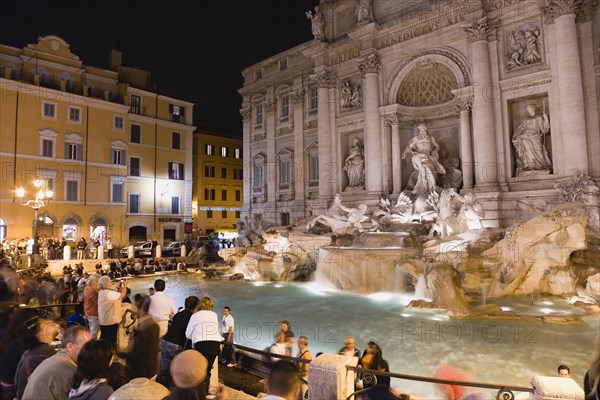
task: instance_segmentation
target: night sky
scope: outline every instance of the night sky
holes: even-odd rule
[[[80,57],[84,64],[106,67],[110,49],[115,48],[123,52],[123,64],[152,71],[152,79],[159,92],[197,103],[194,121],[196,126],[213,132],[242,137],[242,124],[239,112],[242,98],[236,91],[243,85],[242,69],[296,45],[312,39],[310,24],[304,13],[318,4],[319,0],[231,0],[159,1],[160,5],[155,5],[147,0],[96,1],[20,0],[2,0],[0,10],[0,43],[19,48],[37,42],[37,36],[52,34],[59,36],[71,44],[71,51]]]

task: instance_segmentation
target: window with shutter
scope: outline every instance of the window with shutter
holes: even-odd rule
[[[66,201],[78,201],[79,199],[79,181],[67,180],[66,183]]]
[[[123,184],[121,183],[113,183],[112,186],[112,197],[111,201],[114,203],[120,203],[124,200],[122,200],[123,190]]]
[[[141,96],[135,95],[131,95],[130,102],[130,113],[138,115],[142,114],[141,113]]]
[[[65,148],[65,159],[74,160],[78,160],[79,158],[79,152],[78,147],[80,147],[76,144],[70,143],[66,143]]]
[[[172,132],[172,149],[181,149],[181,145],[180,140],[181,142],[181,136],[179,132]]]
[[[227,201],[227,191],[226,189],[222,189],[221,192],[221,200],[223,201]]]
[[[139,213],[140,207],[140,195],[131,193],[129,195],[129,213]]]
[[[228,215],[228,214],[227,210],[222,210],[221,213],[221,218],[223,219],[227,219]]]
[[[53,150],[54,141],[45,139],[43,139],[42,142],[42,156],[47,157],[54,157]]]
[[[130,157],[129,171],[129,175],[132,176],[141,176],[140,163],[140,158],[136,157]]]
[[[240,190],[236,190],[235,193],[235,201],[241,201],[241,192]]]
[[[136,124],[131,124],[130,129],[130,142],[133,143],[141,143],[141,126]]]
[[[212,219],[213,217],[213,211],[211,210],[207,210],[206,213],[206,218],[208,219]]]
[[[173,196],[171,199],[171,213],[174,214],[178,214],[180,213],[179,206],[180,202],[179,201],[179,197],[177,196]]]
[[[227,169],[226,167],[222,167],[221,170],[221,177],[222,179],[226,179],[227,177]]]

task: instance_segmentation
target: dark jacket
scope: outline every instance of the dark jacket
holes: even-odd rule
[[[132,351],[124,355],[127,362],[127,367],[129,371],[130,379],[141,377],[150,378],[157,374],[158,370],[158,359],[157,357],[159,349],[159,328],[150,315],[148,315],[139,319],[137,328],[134,331],[134,343]]]
[[[190,319],[193,313],[192,311],[185,309],[173,315],[174,316],[167,332],[163,338],[163,340],[176,344],[182,347],[185,347],[186,339],[185,332]]]
[[[85,250],[87,247],[87,242],[83,238],[79,241],[78,241],[76,246],[78,250]]]

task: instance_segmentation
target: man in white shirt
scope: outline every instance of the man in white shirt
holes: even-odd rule
[[[111,290],[112,283],[109,277],[105,275],[98,280],[99,293],[98,291],[98,320],[100,327],[101,334],[100,338],[108,340],[116,346],[118,329],[118,325],[122,318],[121,307],[121,300],[126,296],[127,280],[122,280],[120,291]]]
[[[167,333],[168,327],[168,323],[177,312],[177,309],[173,299],[165,294],[164,295],[165,281],[161,279],[157,279],[154,283],[155,292],[151,297],[149,312],[153,319],[159,326],[159,338],[161,338]]]
[[[234,326],[234,319],[230,313],[230,307],[225,306],[223,310],[224,314],[222,318],[222,333],[223,341],[231,344],[232,346],[224,345],[222,353],[223,357],[227,363],[227,367],[231,367],[235,366],[235,350],[233,346]]]

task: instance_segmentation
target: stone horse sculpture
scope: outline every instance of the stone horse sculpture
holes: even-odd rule
[[[428,201],[434,208],[437,212],[437,218],[435,222],[432,226],[428,236],[429,240],[433,239],[434,233],[437,233],[439,237],[444,238],[460,232],[462,223],[457,218],[458,214],[457,209],[459,204],[464,203],[464,198],[456,192],[454,188],[443,189],[438,196],[436,191],[430,195]]]

